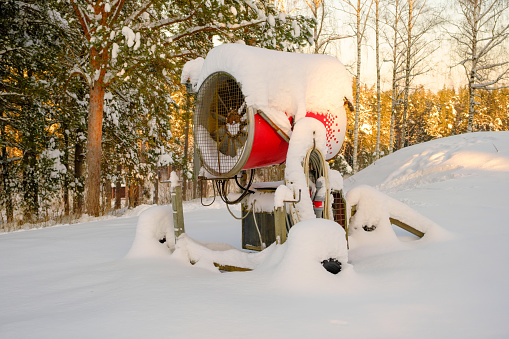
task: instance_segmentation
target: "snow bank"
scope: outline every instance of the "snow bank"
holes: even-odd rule
[[[204,268],[215,272],[219,272],[218,268],[214,266],[214,262],[222,265],[226,265],[251,269],[256,268],[267,254],[268,252],[264,251],[260,252],[248,252],[238,250],[227,244],[209,243],[202,243],[195,240],[183,233],[178,239],[172,257],[177,259],[187,264],[192,263],[197,267]]]
[[[173,221],[173,214],[170,206],[158,206],[152,207],[142,212],[139,217],[136,229],[135,239],[126,257],[131,258],[141,258],[164,257],[168,257],[174,248],[175,244]],[[167,239],[163,244],[159,241],[163,239]]]
[[[293,226],[289,231],[287,241],[282,245],[278,245],[265,259],[259,268],[260,272],[271,274],[271,282],[276,286],[295,289],[319,289],[323,287],[336,285],[339,279],[352,268],[348,264],[348,254],[344,229],[338,224],[332,221],[324,219],[316,219],[303,221]],[[330,273],[322,266],[321,262],[331,258],[338,260],[342,265],[342,271],[336,275]]]
[[[348,255],[344,230],[340,225],[332,221],[323,219],[315,219],[298,223],[291,228],[286,242],[281,245],[273,244],[261,252],[251,252],[241,251],[223,244],[213,244],[201,243],[184,234],[179,237],[172,257],[186,264],[192,263],[196,266],[215,272],[219,271],[214,263],[252,269],[256,275],[266,280],[270,285],[280,288],[316,290],[317,288],[330,287],[337,288],[338,277],[347,275],[351,268],[348,262]],[[337,275],[330,273],[322,266],[321,262],[332,258],[342,263],[342,271]]]
[[[404,190],[409,190],[429,184],[434,184],[467,176],[476,175],[487,175],[509,171],[509,132],[481,132],[465,134],[439,139],[401,149],[389,156],[379,159],[375,163],[346,180],[345,185],[348,188],[355,186],[358,181],[386,192],[396,192]]]
[[[351,217],[349,227],[349,234],[351,241],[353,247],[363,244],[392,243],[399,241],[390,222],[390,218],[396,219],[409,225],[424,234],[423,239],[444,240],[448,238],[447,232],[435,223],[417,212],[401,202],[386,195],[367,185],[361,185],[348,191],[346,198],[349,211],[354,204],[356,207],[356,213]]]
[[[225,44],[216,47],[209,52],[202,67],[197,87],[199,88],[204,80],[214,72],[223,71],[232,75],[242,85],[242,91],[245,96],[246,104],[262,111],[279,127],[289,136],[291,132],[291,126],[287,116],[295,117],[295,122],[305,117],[307,112],[329,114],[334,119],[346,121],[345,110],[343,106],[345,96],[353,103],[351,77],[342,63],[330,56],[281,52],[237,44]]]

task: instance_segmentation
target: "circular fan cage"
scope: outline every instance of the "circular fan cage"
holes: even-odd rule
[[[247,107],[240,85],[233,76],[225,72],[215,72],[205,79],[198,92],[195,116],[195,141],[198,147],[204,167],[211,174],[218,177],[229,177],[238,173],[246,162],[252,147],[253,136],[253,114],[251,109]]]

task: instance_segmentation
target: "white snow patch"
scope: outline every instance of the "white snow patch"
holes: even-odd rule
[[[279,287],[294,289],[304,289],[309,290],[327,288],[336,288],[341,278],[350,268],[348,264],[348,254],[344,229],[338,224],[332,221],[324,219],[317,219],[303,221],[293,226],[288,234],[287,240],[283,245],[279,245],[265,260],[258,269],[272,276],[271,283]],[[342,265],[342,271],[338,275],[334,275],[325,270],[321,262],[330,258],[338,260]]]
[[[117,43],[113,43],[112,46],[112,59],[116,59],[118,57],[119,45]]]
[[[287,157],[285,172],[286,185],[294,192],[295,196],[298,196],[299,189],[301,192],[301,198],[300,202],[295,204],[298,215],[300,220],[314,219],[315,215],[310,197],[302,164],[309,150],[315,147],[324,154],[326,150],[326,132],[324,126],[318,120],[306,117],[300,120],[295,124],[292,138],[290,140]]]
[[[187,62],[186,62],[183,68],[181,76],[181,83],[184,84],[189,80],[192,85],[194,90],[197,91],[197,84],[199,80],[200,73],[204,62],[203,58],[200,57]]]
[[[286,186],[285,185],[281,185],[279,186],[278,186],[275,192],[274,201],[274,206],[277,208],[283,207],[285,203],[283,202],[286,201],[292,201],[296,200],[297,197],[295,197],[292,190]]]
[[[169,256],[174,248],[175,244],[173,221],[173,216],[171,206],[158,206],[152,207],[142,212],[139,217],[136,229],[136,233],[134,241],[126,257],[129,258],[164,258]],[[163,238],[167,240],[163,243],[160,242]]]
[[[180,185],[180,179],[178,175],[175,171],[172,171],[170,175],[170,179],[171,187],[172,190],[176,187]]]
[[[135,42],[136,36],[132,29],[126,26],[125,25],[122,29],[122,33],[124,36],[126,38],[128,47],[132,47],[133,46]]]
[[[399,241],[389,219],[393,218],[409,225],[424,234],[423,240],[446,240],[450,238],[448,233],[435,223],[403,203],[382,193],[367,185],[361,185],[348,191],[346,198],[349,211],[353,205],[357,205],[357,212],[350,218],[349,231],[352,247],[364,245],[370,245],[382,243],[394,243]],[[374,229],[368,232],[363,228]]]
[[[333,190],[339,191],[343,189],[343,178],[340,172],[336,170],[329,169],[328,175],[329,177],[329,181],[330,189]]]

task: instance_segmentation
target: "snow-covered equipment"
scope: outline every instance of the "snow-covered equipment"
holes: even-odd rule
[[[203,167],[213,176],[226,178],[231,177],[244,170],[285,163],[289,143],[294,123],[305,117],[311,117],[321,122],[327,131],[327,143],[326,160],[331,159],[339,152],[344,138],[346,125],[345,100],[351,100],[351,80],[345,68],[337,59],[329,56],[289,53],[269,50],[237,44],[227,44],[216,47],[209,53],[202,66],[199,78],[195,86],[199,88],[194,121],[195,139],[201,158]]]
[[[243,202],[242,226],[243,248],[261,250],[274,242],[283,243],[291,226],[306,219],[318,217],[334,220],[334,214],[343,218],[341,224],[346,228],[346,213],[333,213],[332,200],[344,201],[337,191],[336,199],[332,199],[332,188],[329,181],[327,161],[339,153],[345,135],[346,125],[346,104],[352,101],[351,79],[345,67],[335,58],[329,56],[289,53],[257,48],[238,44],[226,44],[214,48],[205,58],[186,63],[182,76],[182,83],[190,82],[197,94],[194,121],[195,144],[205,173],[204,179],[213,180],[219,194],[227,204]],[[281,164],[287,162],[284,182],[272,183],[258,183],[252,186],[253,169]],[[228,179],[233,179],[242,190],[241,196],[233,199],[228,198]],[[339,264],[330,258],[323,258],[323,267],[330,267],[330,271],[338,271]],[[252,170],[248,180],[246,170]],[[284,193],[279,187],[287,188]]]
[[[227,205],[242,202],[242,223],[242,248],[261,251],[273,243],[283,244],[291,234],[290,229],[295,225],[317,218],[322,218],[341,229],[343,241],[334,243],[334,247],[343,246],[346,254],[348,243],[348,228],[347,223],[353,203],[349,208],[342,193],[343,181],[338,171],[331,171],[327,162],[338,154],[342,145],[346,128],[346,109],[351,107],[352,95],[351,78],[343,65],[336,59],[330,56],[289,53],[267,50],[238,44],[226,44],[214,48],[205,59],[194,60],[184,67],[182,82],[188,84],[197,94],[194,121],[195,144],[202,167],[201,180],[213,180],[215,190]],[[286,163],[284,181],[276,182],[253,183],[254,169]],[[341,251],[325,249],[324,256],[313,259],[331,273],[337,274],[348,259],[346,255],[337,255]],[[353,225],[357,228],[366,220],[366,212],[362,203],[356,202],[357,213]],[[241,194],[232,198],[228,186],[230,178],[241,188]],[[392,215],[382,215],[390,225]],[[223,260],[222,266],[231,264]],[[247,174],[246,170],[251,170],[251,176]]]

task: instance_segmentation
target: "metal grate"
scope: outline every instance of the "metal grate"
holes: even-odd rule
[[[347,219],[346,202],[343,196],[343,195],[342,191],[334,191],[332,192],[333,198],[332,207],[334,219],[334,221],[341,225],[345,230],[346,232],[347,228]]]
[[[203,83],[198,92],[195,119],[195,141],[199,149],[204,167],[212,174],[218,176],[223,176],[235,174],[231,173],[238,165],[242,158],[248,135],[248,115],[243,93],[239,85],[232,76],[224,72],[218,72],[209,76]]]

